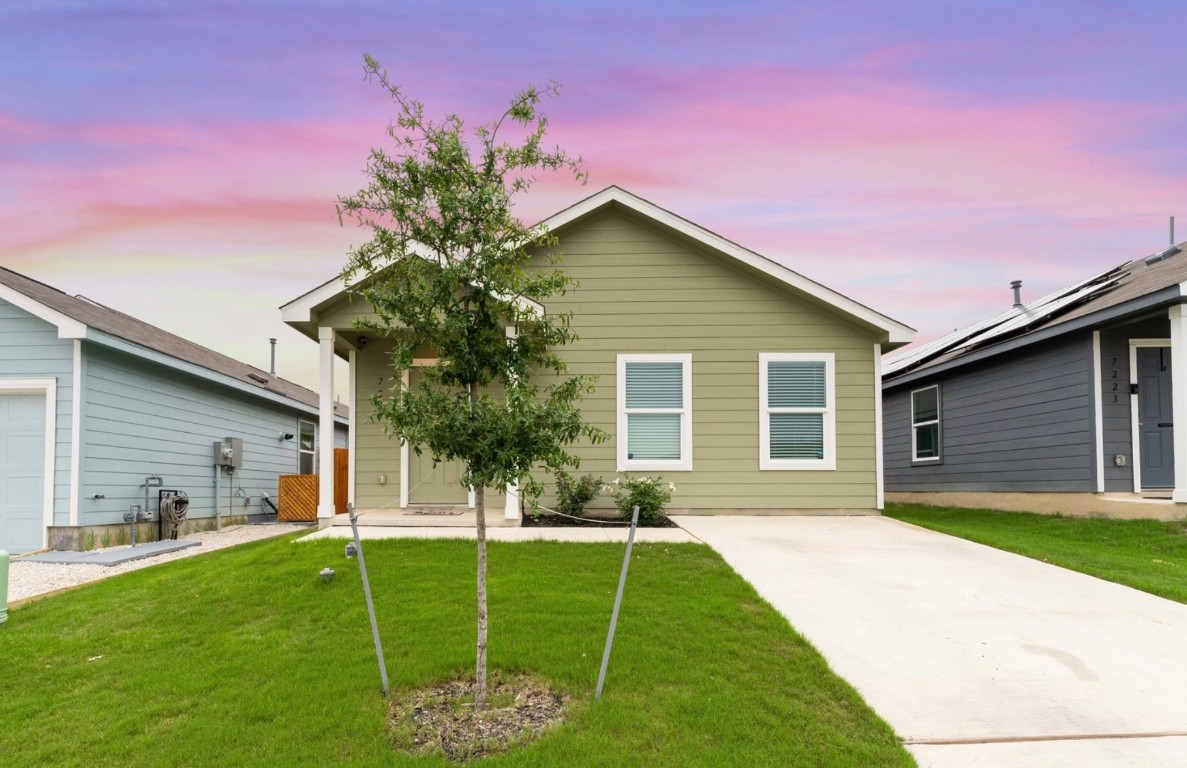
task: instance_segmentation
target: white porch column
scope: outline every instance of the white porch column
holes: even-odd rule
[[[1187,503],[1187,316],[1182,305],[1174,305],[1169,311],[1171,348],[1172,408],[1177,423],[1173,434],[1175,461],[1174,473],[1175,485],[1172,498],[1175,503]]]
[[[328,520],[334,516],[334,390],[334,350],[335,334],[332,328],[319,326],[319,360],[320,370],[319,393],[320,416],[319,429],[319,499],[317,515],[319,520]]]
[[[400,476],[399,507],[404,510],[409,506],[410,484],[410,469],[411,451],[409,445],[406,441],[400,440]],[[410,388],[410,372],[406,370],[402,373],[401,385],[403,391]]]
[[[504,516],[505,520],[518,520],[520,516],[519,484],[516,482],[507,486],[505,490],[505,503]]]
[[[520,509],[519,484],[517,480],[505,487],[505,495],[504,520],[516,520],[520,519]],[[517,336],[517,329],[513,326],[509,326],[505,328],[505,334],[509,342],[513,341]]]
[[[348,353],[348,393],[347,398],[349,410],[348,425],[348,503],[357,506],[356,492],[357,418],[356,375],[357,351],[352,349]]]

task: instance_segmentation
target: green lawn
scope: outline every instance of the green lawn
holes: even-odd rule
[[[1183,523],[1142,520],[1117,520],[1067,517],[1022,513],[898,504],[888,504],[884,514],[903,521],[1044,561],[1187,604],[1187,530]]]
[[[126,574],[13,611],[0,643],[0,761],[15,766],[316,766],[447,765],[440,757],[407,757],[391,751],[356,561],[342,558],[343,542],[292,543],[286,539],[241,547]],[[622,546],[542,543],[491,544],[491,664],[498,669],[535,671],[575,697],[569,722],[530,746],[480,761],[485,766],[914,766],[891,731],[789,626],[709,548],[698,545],[637,545],[605,696],[595,704],[592,695],[622,554]],[[469,671],[473,660],[473,543],[461,541],[384,541],[365,544],[393,687],[404,690]],[[327,564],[338,570],[337,580],[323,584],[316,574]]]

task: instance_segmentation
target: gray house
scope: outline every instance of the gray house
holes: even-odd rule
[[[1021,303],[1015,283],[1015,304],[997,316],[883,361],[885,484],[888,499],[997,508],[1174,518],[1182,514],[1173,503],[1187,503],[1187,424],[1176,430],[1174,412],[1187,413],[1187,374],[1175,376],[1175,365],[1187,364],[1187,245],[1179,244],[1154,255],[1117,266],[1034,302]]]
[[[268,511],[260,504],[264,493],[275,499],[279,475],[313,471],[317,449],[318,395],[313,392],[86,299],[71,296],[12,271],[0,267],[0,548],[13,553],[83,546],[87,529],[101,534],[107,526],[122,525],[133,504],[144,506],[147,486],[151,518],[142,526],[149,535],[156,530],[158,495],[162,490],[184,491],[190,499],[189,518],[260,515]],[[214,442],[230,437],[236,453],[225,468],[215,464]],[[338,407],[336,444],[346,444],[347,411]]]

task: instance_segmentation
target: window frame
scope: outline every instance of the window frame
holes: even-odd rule
[[[770,471],[834,471],[836,467],[836,354],[831,352],[784,352],[780,353],[759,353],[759,470]],[[771,408],[769,404],[769,364],[773,362],[823,362],[825,366],[825,407]],[[821,413],[823,417],[823,457],[819,459],[774,459],[770,457],[770,415],[779,413]]]
[[[619,471],[693,471],[692,438],[692,353],[624,353],[617,355],[616,371],[617,449],[617,466]],[[626,363],[666,363],[677,362],[682,363],[683,407],[679,409],[636,408],[628,410],[626,406]],[[628,417],[630,413],[679,413],[681,417],[680,424],[680,444],[681,458],[677,460],[628,459]]]
[[[912,465],[925,465],[942,463],[943,455],[942,424],[942,391],[939,382],[912,390],[909,394],[910,402],[910,419],[911,461]],[[917,423],[915,413],[916,408],[915,401],[916,394],[934,389],[936,393],[936,419]],[[923,426],[928,426],[934,423],[936,427],[936,457],[918,457],[917,428]]]
[[[303,419],[298,420],[296,442],[298,450],[297,461],[298,464],[297,469],[297,474],[317,474],[317,467],[318,453],[317,448],[318,434],[317,425],[313,422]],[[307,425],[311,428],[313,439],[313,446],[312,450],[306,451],[301,447],[302,429],[303,425]],[[302,457],[307,454],[311,456],[311,472],[307,473],[302,472]]]

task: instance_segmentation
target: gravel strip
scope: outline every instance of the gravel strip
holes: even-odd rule
[[[90,564],[62,564],[26,562],[18,558],[10,562],[8,601],[14,603],[34,596],[56,591],[162,563],[195,556],[240,544],[271,538],[298,531],[310,531],[312,526],[286,523],[230,526],[219,532],[210,531],[191,534],[180,538],[202,542],[200,546],[113,566]],[[125,547],[109,547],[106,551],[129,548]]]

